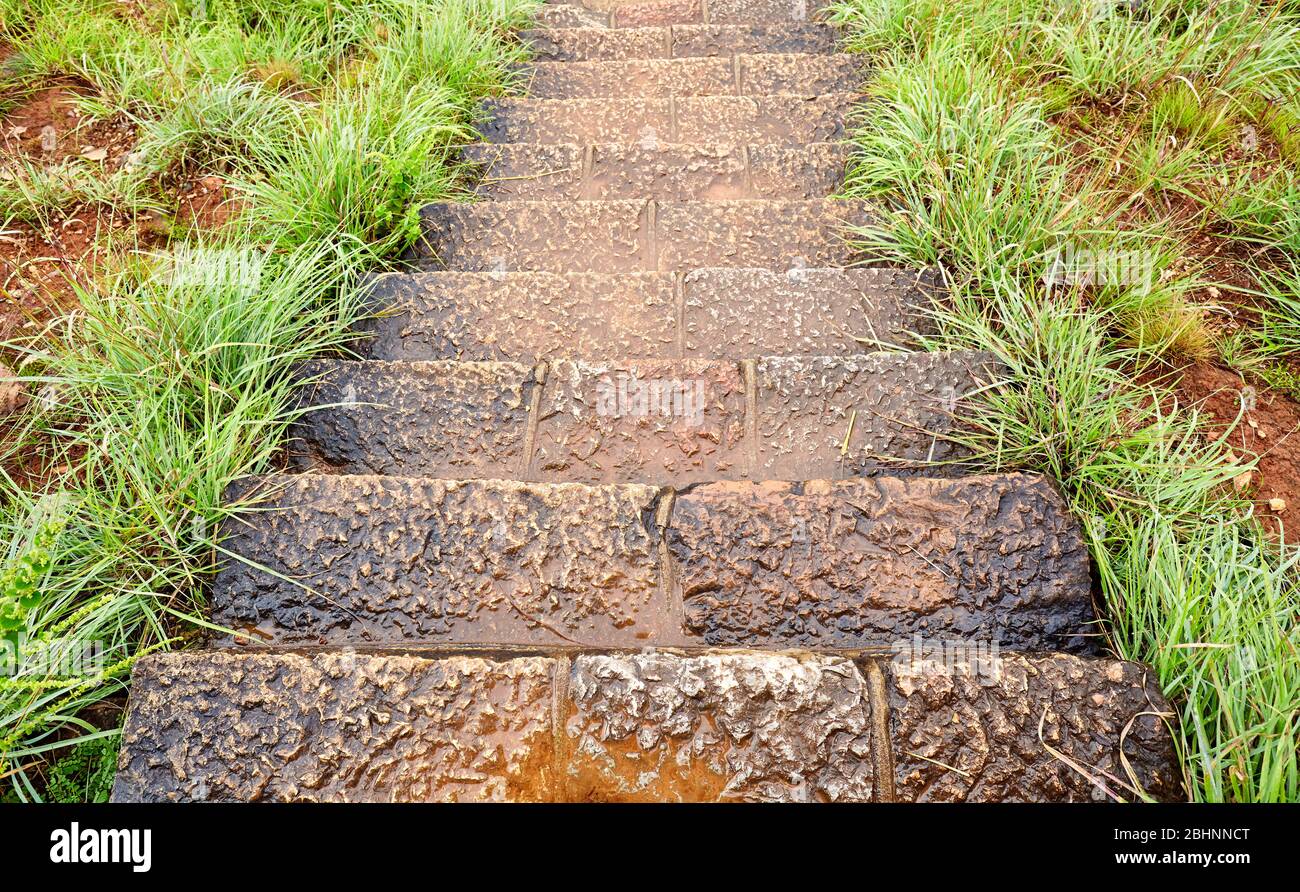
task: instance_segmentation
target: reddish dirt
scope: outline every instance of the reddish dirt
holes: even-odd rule
[[[1227,432],[1226,444],[1240,457],[1255,456],[1260,460],[1245,492],[1255,500],[1258,515],[1266,525],[1283,534],[1288,541],[1300,541],[1300,428],[1300,404],[1277,392],[1247,384],[1236,374],[1206,363],[1198,363],[1182,370],[1177,389],[1181,399],[1186,403],[1198,406],[1217,434]],[[1278,498],[1286,505],[1279,510],[1269,503]],[[1248,410],[1242,413],[1243,402]]]
[[[39,89],[9,110],[0,123],[0,164],[6,158],[18,158],[48,166],[79,158],[90,158],[89,163],[100,163],[110,170],[116,170],[125,160],[135,142],[134,129],[124,117],[93,121],[81,115],[76,106],[76,100],[87,92],[80,84],[64,83]],[[52,131],[54,143],[53,150],[42,144]]]
[[[200,176],[182,185],[176,195],[177,209],[175,218],[178,227],[192,231],[211,232],[221,228],[238,215],[242,207],[222,177],[216,175]]]

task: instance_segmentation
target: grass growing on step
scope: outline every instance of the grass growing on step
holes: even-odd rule
[[[446,197],[457,186],[451,148],[465,139],[480,98],[508,87],[508,68],[520,53],[509,32],[532,14],[535,0],[464,0],[435,4],[413,0],[216,0],[154,4],[144,22],[116,14],[115,4],[41,0],[18,7],[0,0],[3,37],[18,53],[5,75],[12,84],[56,72],[90,83],[106,112],[128,112],[139,127],[141,164],[117,181],[128,201],[148,201],[150,184],[183,168],[218,169],[238,188],[245,210],[237,222],[213,235],[126,257],[98,287],[81,293],[79,310],[37,337],[3,346],[36,396],[4,443],[1,459],[39,455],[48,482],[33,492],[3,474],[0,487],[0,617],[6,671],[0,673],[0,778],[18,799],[40,799],[46,763],[72,745],[112,737],[77,718],[83,708],[121,690],[140,654],[182,644],[202,626],[202,583],[213,567],[213,532],[230,509],[220,501],[226,484],[241,475],[268,471],[295,406],[293,365],[344,342],[358,311],[357,282],[363,272],[395,258],[414,236],[414,213],[422,203]],[[6,200],[11,213],[47,213],[68,199],[66,194]]]
[[[1057,480],[1083,527],[1103,590],[1107,640],[1117,655],[1150,663],[1179,712],[1176,734],[1193,800],[1300,800],[1300,555],[1266,535],[1229,483],[1250,466],[1213,438],[1159,380],[1159,362],[1172,355],[1207,356],[1219,338],[1192,297],[1201,287],[1197,265],[1179,263],[1186,238],[1205,227],[1222,225],[1222,237],[1264,246],[1256,269],[1278,308],[1264,334],[1276,357],[1293,348],[1294,280],[1277,252],[1289,250],[1300,212],[1288,191],[1294,174],[1280,139],[1271,178],[1251,177],[1249,189],[1227,190],[1217,181],[1241,127],[1271,132],[1263,111],[1300,86],[1300,9],[1229,2],[1061,4],[1012,0],[957,4],[934,0],[843,0],[832,12],[879,67],[859,129],[846,192],[879,200],[886,222],[854,237],[879,257],[941,266],[951,286],[951,301],[937,310],[940,332],[931,347],[990,349],[1005,363],[1011,388],[988,393],[974,409],[968,443],[989,469],[1035,469]]]

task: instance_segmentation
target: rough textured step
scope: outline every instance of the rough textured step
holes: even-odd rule
[[[420,210],[423,234],[415,255],[432,261],[427,268],[487,272],[536,271],[622,273],[640,271],[682,271],[707,267],[756,267],[784,270],[797,268],[848,266],[863,259],[844,238],[850,227],[868,225],[874,219],[866,202],[822,199],[809,201],[745,201],[677,202],[637,201],[433,203]]]
[[[512,99],[487,102],[481,132],[486,141],[501,143],[580,144],[611,143],[634,144],[646,140],[663,143],[804,145],[808,143],[841,141],[845,134],[845,119],[859,97],[849,93],[832,93],[819,96],[687,97],[672,99],[574,99],[570,100]]]
[[[772,357],[742,362],[718,360],[653,360],[604,363],[564,360],[534,367],[516,363],[435,361],[414,363],[322,361],[303,367],[316,384],[303,390],[305,413],[294,425],[294,457],[304,467],[341,472],[468,478],[501,477],[549,482],[691,484],[714,480],[838,478],[933,460],[958,459],[963,451],[950,438],[962,398],[996,379],[997,371],[984,353],[877,354],[837,357]]]
[[[861,56],[846,54],[757,54],[729,58],[715,57],[572,62],[535,62],[528,65],[527,83],[529,96],[540,99],[718,96],[815,95],[859,90],[864,81],[866,70]]]
[[[545,4],[539,9],[534,19],[537,25],[548,28],[609,28],[610,22],[608,14],[587,9],[578,5],[560,4]]]
[[[880,268],[771,270],[698,269],[687,273],[577,274],[441,272],[387,275],[376,279],[369,296],[378,315],[361,326],[370,337],[357,346],[366,358],[399,361],[444,359],[534,362],[546,359],[581,357],[596,361],[675,358],[744,359],[759,356],[847,354],[912,344],[912,334],[932,331],[926,312],[936,293],[937,277],[925,272]]]
[[[152,655],[137,662],[113,801],[887,801],[917,799],[1063,801],[1137,797],[1122,787],[1131,781],[1157,800],[1178,797],[1176,760],[1161,714],[1170,710],[1139,666],[1109,660],[1011,654],[957,665],[944,674],[916,675],[907,662],[768,653],[677,655],[649,653],[490,660],[354,654],[234,654],[212,652]]]
[[[836,52],[839,33],[831,26],[814,23],[788,23],[784,24],[694,25],[610,29],[603,27],[534,29],[523,34],[537,60],[554,62],[731,56],[739,54],[788,53],[830,54]]]
[[[825,143],[800,147],[778,146],[704,146],[661,144],[649,141],[642,144],[581,146],[573,145],[483,144],[466,147],[465,158],[481,169],[478,197],[497,200],[597,200],[651,198],[667,201],[751,199],[819,199],[834,193],[844,178],[848,147]]]
[[[463,645],[621,647],[696,645],[845,648],[888,647],[915,634],[994,643],[1001,647],[1086,651],[1094,634],[1087,550],[1058,493],[1039,476],[999,475],[956,478],[889,477],[789,484],[710,484],[679,494],[646,485],[532,484],[498,480],[463,481],[309,474],[247,481],[230,497],[260,503],[261,510],[226,526],[225,551],[243,558],[226,560],[213,588],[213,621],[239,633],[242,644],[360,646]]]

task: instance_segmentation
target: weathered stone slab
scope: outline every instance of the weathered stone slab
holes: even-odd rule
[[[838,32],[830,26],[811,23],[756,23],[741,25],[681,25],[672,27],[672,53],[673,57],[726,56],[741,54],[778,53],[835,53],[837,46]]]
[[[1094,631],[1087,550],[1058,493],[1044,478],[1021,475],[987,475],[951,479],[883,477],[801,483],[713,483],[677,496],[667,536],[683,603],[686,630],[711,645],[857,648],[892,645],[916,634],[993,643],[1008,648],[1082,650]]]
[[[471,204],[445,202],[428,205],[420,211],[425,234],[418,250],[422,256],[435,258],[441,268],[462,271],[515,271],[590,272],[673,271],[709,267],[766,267],[776,269],[847,266],[861,258],[844,238],[847,227],[864,225],[872,218],[865,202],[822,199],[811,201],[764,200],[695,202],[622,200],[570,202],[487,202]]]
[[[835,93],[812,97],[792,96],[739,97],[735,96],[682,97],[675,99],[619,98],[551,100],[543,99],[515,99],[495,100],[485,103],[485,119],[478,129],[486,141],[500,143],[573,144],[661,142],[691,144],[774,144],[798,146],[813,142],[832,142],[844,139],[846,115],[859,99],[853,94]]]
[[[774,22],[804,22],[818,18],[822,10],[831,0],[708,0],[709,22],[714,23]]]
[[[670,25],[681,23],[698,23],[704,20],[704,0],[633,0],[633,2],[617,4],[612,10],[612,25],[619,28]]]
[[[607,97],[648,97],[738,95],[736,75],[731,60],[719,58],[691,58],[687,59],[640,59],[615,61],[563,62],[539,62],[529,65],[528,94],[541,99],[585,99]]]
[[[849,54],[820,55],[816,54],[756,54],[736,56],[735,62],[738,72],[738,94],[751,96],[758,95],[787,94],[806,96],[837,92],[853,92],[861,89],[866,77],[866,68],[861,56]]]
[[[780,357],[760,359],[757,365],[759,458],[756,473],[761,479],[796,480],[853,476],[884,467],[961,458],[965,451],[949,438],[957,429],[957,412],[962,400],[975,390],[996,383],[998,371],[987,354],[960,351],[945,353],[876,353],[847,357]]]
[[[682,143],[713,143],[728,138],[738,144],[769,144],[802,145],[817,142],[835,142],[844,138],[846,115],[860,99],[855,94],[831,93],[817,96],[703,97],[684,97],[676,100],[676,127],[669,139]]]
[[[670,97],[740,95],[756,96],[779,94],[814,96],[834,92],[859,90],[866,71],[860,57],[846,54],[757,54],[732,57],[703,57],[606,60],[567,62],[532,62],[527,69],[529,94],[540,99],[585,99],[605,97]]]
[[[320,361],[304,365],[301,376],[318,380],[303,392],[303,406],[320,407],[306,412],[293,426],[292,455],[300,465],[356,474],[432,475],[458,479],[476,477],[517,477],[526,459],[525,446],[531,395],[535,382],[533,367],[524,364],[439,362],[411,363]]]
[[[1083,659],[1061,654],[1034,656],[1001,654],[992,672],[958,662],[946,669],[940,661],[901,661],[886,666],[897,798],[904,801],[1102,801],[1139,799],[1131,786],[1158,800],[1180,799],[1181,774],[1166,723],[1174,714],[1158,690],[1151,670],[1136,664],[1105,659]]]
[[[420,255],[435,258],[443,268],[450,270],[496,272],[521,271],[577,272],[588,271],[609,273],[656,269],[648,217],[649,203],[644,201],[564,202],[523,202],[485,202],[473,204],[442,202],[425,206],[420,212],[424,234]]]
[[[496,143],[577,144],[632,142],[647,138],[671,141],[675,127],[670,100],[632,98],[628,99],[580,99],[566,100],[520,99],[492,100],[484,103],[485,119],[478,127],[485,140]]]
[[[744,474],[747,466],[745,379],[739,363],[700,360],[650,361],[628,363],[557,362],[550,367],[540,410],[531,474],[537,480],[597,483],[624,481],[681,485]]]
[[[623,145],[600,145],[593,147],[591,176],[586,185],[584,197],[598,199],[653,198],[661,200],[688,200],[693,201],[753,198],[747,179],[744,147],[677,145],[647,141],[643,144]]]
[[[869,206],[863,202],[821,199],[813,201],[719,201],[706,203],[664,202],[656,204],[656,240],[659,270],[688,270],[705,267],[763,267],[780,270],[804,267],[827,267],[848,266],[861,259],[844,238],[848,227],[865,225],[870,219]]]
[[[225,524],[223,549],[242,558],[225,560],[213,587],[213,622],[241,634],[236,643],[291,645],[407,645],[418,644],[631,646],[681,642],[680,622],[661,585],[658,560],[659,532],[653,522],[661,495],[657,488],[635,485],[608,487],[532,484],[500,480],[463,481],[309,474],[248,480],[240,491],[265,494],[257,509]]]
[[[383,314],[362,324],[361,330],[374,336],[357,345],[367,358],[408,361],[436,359],[497,360],[532,363],[549,358],[580,357],[597,360],[664,358],[677,356],[677,302],[672,275],[651,273],[608,275],[593,273],[439,273],[383,276],[371,288],[371,302]]]
[[[544,4],[538,10],[535,16],[536,25],[548,28],[576,28],[609,27],[608,13],[585,8],[575,4]]]
[[[650,58],[666,58],[672,56],[672,32],[668,27],[609,28],[593,27],[589,28],[536,29],[523,32],[520,38],[528,43],[535,60],[561,62]]]
[[[573,145],[531,144],[478,144],[467,147],[464,154],[482,173],[476,188],[479,197],[498,200],[609,200],[651,198],[667,201],[699,201],[761,198],[805,200],[825,197],[836,191],[844,177],[846,148],[833,144],[814,144],[807,147],[710,145],[679,145],[647,139],[635,144],[601,144],[590,147],[590,167],[584,171],[584,147]]]
[[[669,58],[728,57],[741,54],[786,53],[831,54],[837,51],[838,31],[825,24],[791,22],[779,24],[709,25],[680,24],[670,27],[597,27],[539,28],[523,32],[522,38],[528,42],[536,60],[559,62]]]
[[[551,659],[531,658],[497,662],[467,658],[433,660],[348,653],[235,655],[215,652],[150,655],[137,662],[113,797],[116,802],[163,801],[544,801],[556,798],[552,716],[554,679],[563,664]]]
[[[759,356],[855,354],[878,347],[910,344],[913,332],[928,332],[932,327],[922,311],[933,300],[934,278],[921,272],[887,269],[799,269],[787,271],[740,269],[699,269],[684,274],[684,356],[746,359]]]
[[[568,750],[565,796],[572,801],[869,801],[873,795],[872,721],[866,683],[855,665],[841,658],[750,653],[687,657],[653,654],[579,656],[573,661],[564,731]]]
[[[481,198],[499,200],[575,200],[583,197],[584,170],[583,165],[584,150],[581,146],[556,144],[476,144],[465,147],[463,154],[466,161],[475,166],[479,178],[476,184],[476,193]]]
[[[815,143],[800,148],[766,145],[754,145],[747,148],[751,193],[749,197],[771,199],[809,199],[824,198],[838,191],[845,178],[848,149],[844,145],[828,143]]]

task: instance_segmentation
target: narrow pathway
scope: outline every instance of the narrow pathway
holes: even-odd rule
[[[966,474],[950,437],[960,402],[999,373],[984,354],[908,352],[935,289],[926,272],[864,267],[843,239],[844,227],[871,219],[868,205],[829,199],[843,177],[845,119],[867,74],[801,0],[591,0],[543,7],[528,97],[497,102],[469,158],[484,167],[480,201],[427,206],[417,272],[378,277],[371,293],[389,312],[372,322],[364,360],[315,363],[309,412],[298,426],[294,459],[305,473],[250,481],[272,508],[230,526],[226,548],[248,560],[227,562],[212,591],[214,622],[243,633],[204,651],[149,657],[137,669],[115,798],[249,800],[1083,800],[1178,796],[1177,764],[1159,713],[1168,709],[1143,667],[1098,657],[1087,550],[1057,491],[1038,476]]]

